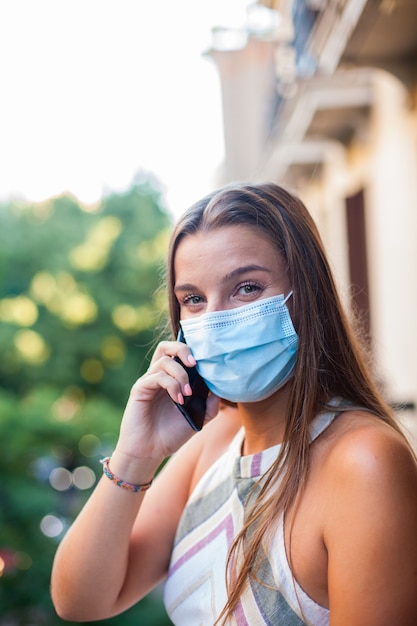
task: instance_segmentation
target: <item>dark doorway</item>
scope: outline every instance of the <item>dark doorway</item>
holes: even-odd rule
[[[347,232],[348,236],[350,285],[351,298],[353,302],[355,310],[359,316],[365,336],[370,340],[370,319],[369,296],[368,270],[367,255],[364,191],[360,191],[346,199]]]

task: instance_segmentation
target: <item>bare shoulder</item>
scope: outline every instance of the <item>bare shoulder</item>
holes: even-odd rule
[[[325,451],[321,467],[323,516],[323,540],[328,556],[328,591],[335,624],[364,624],[381,626],[387,624],[409,625],[417,623],[417,503],[417,466],[414,454],[405,439],[389,425],[366,413],[352,412],[339,416],[323,442]]]
[[[327,445],[328,452],[327,459],[329,473],[335,481],[344,481],[348,477],[350,482],[355,480],[376,482],[381,488],[385,485],[388,487],[392,481],[404,482],[417,486],[417,468],[416,459],[409,444],[403,436],[387,423],[366,412],[347,412],[336,419],[328,436]]]
[[[329,508],[343,509],[350,508],[353,515],[357,506],[359,515],[364,506],[372,506],[375,514],[385,515],[389,510],[396,515],[397,519],[401,518],[399,511],[413,510],[417,515],[417,465],[415,456],[405,437],[388,424],[365,412],[353,412],[341,416],[336,420],[334,426],[327,439],[327,448],[323,465],[324,471],[323,475],[328,488],[327,493],[333,494],[328,503]]]

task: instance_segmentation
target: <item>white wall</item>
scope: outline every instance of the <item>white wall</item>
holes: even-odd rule
[[[390,401],[417,403],[417,114],[409,107],[409,94],[398,80],[385,72],[375,71],[373,77],[373,102],[368,130],[347,151],[330,143],[324,154],[321,179],[313,182],[304,181],[298,192],[312,213],[319,227],[340,288],[346,303],[349,290],[348,252],[346,225],[345,198],[364,188],[365,199],[372,339],[378,373]]]
[[[408,106],[406,89],[393,77],[383,72],[374,72],[375,104],[373,108],[371,127],[370,166],[369,187],[367,197],[367,219],[372,321],[374,346],[381,369],[381,376],[392,399],[399,401],[417,401],[417,144],[413,114]]]

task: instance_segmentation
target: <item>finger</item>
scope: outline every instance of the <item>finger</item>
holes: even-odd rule
[[[172,376],[163,370],[153,372],[149,371],[136,381],[131,390],[131,397],[135,400],[149,402],[155,399],[158,391],[166,391],[172,400],[181,404],[184,402],[184,396],[181,383]]]
[[[185,370],[183,366],[171,357],[163,356],[159,360],[152,364],[148,370],[147,375],[157,373],[160,371],[164,371],[178,381],[181,387],[181,391],[186,395],[191,395],[192,392],[189,383],[189,379],[187,371]]]
[[[196,365],[196,362],[188,346],[182,342],[172,341],[161,341],[158,345],[154,353],[151,363],[160,359],[164,356],[174,357],[178,357],[184,365],[188,367],[192,367]]]
[[[148,378],[154,376],[151,387],[155,388],[155,385],[159,385],[167,390],[174,401],[183,404],[184,402],[184,396],[192,396],[192,391],[187,372],[182,365],[172,358],[167,356],[163,356],[157,361],[152,364],[146,373],[144,382],[147,386],[149,382]],[[174,380],[170,381],[165,377],[154,377],[163,372]],[[173,384],[175,380],[178,385]]]

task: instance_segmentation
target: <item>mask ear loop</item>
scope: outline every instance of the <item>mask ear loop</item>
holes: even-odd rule
[[[284,297],[283,304],[285,304],[289,298],[293,295],[293,290],[291,290],[285,298]]]

